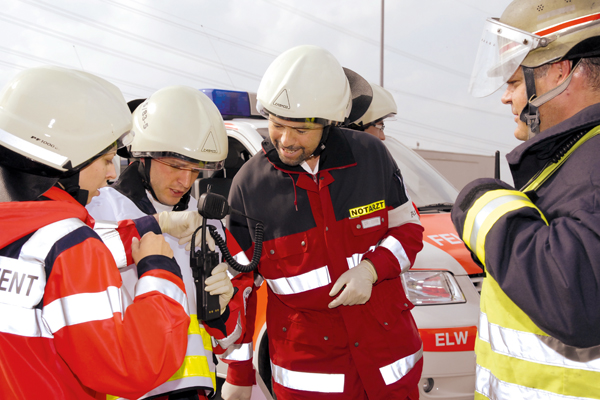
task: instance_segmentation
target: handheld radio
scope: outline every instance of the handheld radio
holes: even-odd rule
[[[202,225],[193,233],[191,241],[192,245],[192,251],[190,251],[190,265],[196,287],[197,307],[198,318],[203,321],[210,321],[220,317],[219,295],[211,295],[205,289],[205,280],[211,276],[213,270],[219,263],[219,254],[215,251],[209,249],[206,243],[207,228],[221,252],[225,261],[234,269],[240,272],[249,272],[255,270],[261,257],[263,233],[263,226],[262,222],[247,216],[229,206],[225,197],[214,193],[207,192],[202,194],[198,202],[198,212],[203,217]],[[212,225],[207,225],[207,219],[221,220],[231,213],[238,214],[257,222],[255,230],[255,247],[252,259],[249,265],[242,265],[235,261],[228,250],[225,242]],[[202,229],[200,250],[196,251],[195,246],[197,232]]]

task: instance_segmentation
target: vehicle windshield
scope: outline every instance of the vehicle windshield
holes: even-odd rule
[[[458,192],[444,177],[425,160],[413,151],[409,149],[393,137],[387,136],[384,143],[397,163],[404,179],[411,199],[417,206],[422,211],[448,210],[454,202],[458,194]]]

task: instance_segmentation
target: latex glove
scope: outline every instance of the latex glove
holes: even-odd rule
[[[148,232],[139,240],[135,237],[133,237],[131,245],[132,257],[136,264],[144,257],[152,255],[163,255],[170,258],[173,258],[173,251],[162,235],[157,235],[152,232]]]
[[[221,389],[221,397],[225,400],[250,400],[252,392],[252,386],[238,386],[225,382]]]
[[[357,266],[347,271],[340,276],[330,291],[329,295],[333,297],[343,288],[344,288],[341,294],[329,304],[329,308],[334,308],[340,305],[349,305],[364,304],[370,299],[373,285],[377,280],[377,274],[371,262],[365,259],[360,262]]]
[[[231,280],[227,274],[228,264],[223,262],[217,265],[213,270],[210,277],[205,280],[205,290],[212,295],[219,295],[220,311],[222,315],[234,293],[234,289]]]
[[[202,216],[196,211],[165,211],[158,214],[158,221],[161,231],[179,239],[179,245],[187,244],[185,248],[188,252],[191,248],[191,239],[194,232],[198,227],[202,225]],[[209,233],[207,228],[206,241],[210,250],[215,251],[215,241]],[[196,241],[195,246],[199,247],[201,244],[202,233],[201,230],[196,233]]]

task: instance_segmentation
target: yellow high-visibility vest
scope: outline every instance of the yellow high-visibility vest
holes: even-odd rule
[[[584,349],[566,345],[542,331],[504,292],[496,281],[489,274],[484,280],[481,295],[481,306],[479,328],[475,349],[477,357],[477,375],[475,399],[531,399],[538,400],[600,399],[600,346]],[[542,220],[549,224],[543,214],[523,192],[538,189],[566,160],[584,142],[600,133],[600,126],[593,129],[584,136],[559,160],[540,171],[521,191],[511,190],[497,190],[489,191],[478,199],[467,213],[463,233],[463,240],[485,267],[485,242],[487,234],[498,220],[510,212],[526,207],[537,210]]]

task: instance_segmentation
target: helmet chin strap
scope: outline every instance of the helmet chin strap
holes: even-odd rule
[[[522,66],[526,87],[528,102],[524,108],[520,115],[520,120],[526,123],[528,127],[528,134],[527,141],[539,133],[540,125],[540,118],[539,107],[551,100],[563,92],[567,88],[571,81],[573,73],[581,60],[578,60],[572,68],[570,73],[562,83],[553,89],[538,97],[536,91],[534,73],[534,68]]]
[[[325,148],[326,147],[325,143],[327,140],[329,133],[330,128],[331,130],[331,125],[327,125],[323,127],[323,129],[322,136],[320,141],[315,150],[311,155],[310,157],[316,157],[320,155]]]

